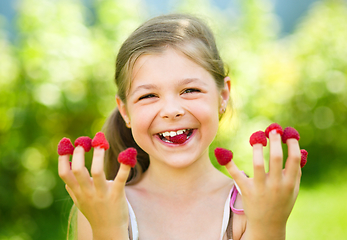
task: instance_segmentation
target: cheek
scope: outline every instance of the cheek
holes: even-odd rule
[[[142,120],[142,122],[138,122],[138,120],[135,124],[135,122],[132,122],[131,131],[134,139],[138,146],[139,146],[143,149],[145,149],[144,147],[144,143],[148,142],[148,135],[146,129],[145,124]]]
[[[131,131],[132,129],[133,136],[136,142],[140,141],[145,138],[144,137],[143,133],[147,135],[149,130],[155,114],[153,110],[151,112],[151,108],[142,107],[140,108],[135,108],[131,109],[130,115],[131,117]]]
[[[199,116],[202,118],[206,118],[212,120],[210,121],[215,121],[216,118],[218,122],[219,116],[219,103],[217,98],[215,97],[207,97],[201,101],[200,101],[195,104],[192,106],[190,106],[191,110],[195,112],[195,115]]]
[[[204,102],[194,106],[191,110],[200,123],[211,132],[212,135],[216,133],[218,129],[219,123],[219,113],[218,102],[213,99],[208,100],[210,101],[206,101]]]

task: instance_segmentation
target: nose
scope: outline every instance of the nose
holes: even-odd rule
[[[162,107],[160,114],[160,118],[161,117],[165,119],[176,119],[181,117],[184,116],[185,112],[184,108],[181,105],[179,101],[180,100],[171,99],[170,100],[166,100]]]

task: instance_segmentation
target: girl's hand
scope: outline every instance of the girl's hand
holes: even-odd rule
[[[247,220],[247,224],[245,232],[242,239],[285,239],[285,233],[286,223],[297,197],[299,189],[301,174],[300,162],[301,156],[299,144],[296,139],[287,139],[288,151],[288,157],[285,164],[285,168],[282,170],[283,162],[283,154],[281,142],[281,136],[274,130],[269,134],[270,144],[270,168],[268,173],[265,173],[263,155],[263,144],[257,144],[253,145],[253,156],[254,178],[248,178],[243,174],[231,160],[226,166],[228,171],[240,188],[242,195],[242,201],[244,210]]]
[[[74,151],[71,168],[70,169],[69,155],[59,156],[59,162],[58,167],[59,175],[66,184],[66,188],[71,197],[78,208],[88,220],[93,230],[93,239],[128,239],[128,207],[124,189],[131,167],[126,165],[122,164],[114,181],[107,181],[104,172],[104,158],[105,150],[98,147],[94,149],[91,171],[92,179],[85,165],[84,150],[81,146],[77,146]]]

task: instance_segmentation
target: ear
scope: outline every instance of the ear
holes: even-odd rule
[[[128,128],[131,128],[130,119],[128,114],[127,111],[125,103],[120,99],[118,95],[116,95],[116,101],[118,109]]]
[[[220,112],[223,113],[224,113],[227,106],[230,95],[230,89],[231,83],[230,76],[229,78],[228,76],[224,78],[224,86],[221,90],[220,95],[221,96],[220,100]]]

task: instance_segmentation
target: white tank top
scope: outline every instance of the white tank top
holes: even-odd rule
[[[229,223],[230,215],[230,208],[234,213],[239,214],[243,214],[243,210],[239,209],[235,209],[233,206],[236,199],[236,196],[239,191],[241,193],[238,187],[235,183],[230,192],[224,206],[224,210],[221,230],[219,240],[223,240],[225,234]],[[139,239],[138,234],[138,226],[135,214],[133,209],[128,201],[129,214],[131,226],[132,240],[137,240]],[[233,239],[228,239],[231,240]]]

